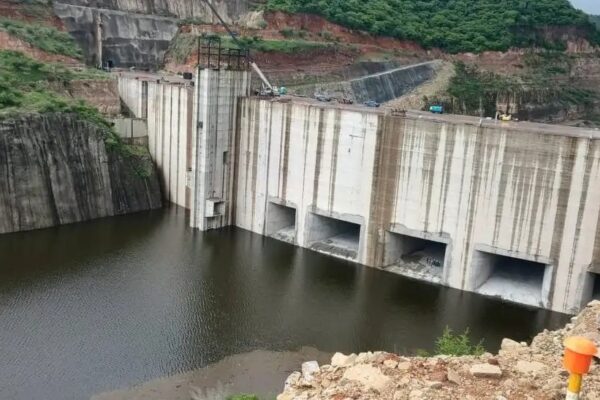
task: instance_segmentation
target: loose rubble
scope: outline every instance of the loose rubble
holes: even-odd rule
[[[284,391],[276,400],[376,400],[434,400],[453,399],[476,400],[482,399],[501,400],[564,400],[568,374],[562,367],[563,344],[564,337],[576,335],[588,337],[600,346],[600,301],[593,301],[576,317],[562,329],[555,331],[544,330],[533,339],[531,346],[505,338],[497,355],[487,353],[481,356],[466,356],[460,357],[438,356],[429,358],[415,357],[406,357],[384,352],[372,352],[347,355],[336,353],[331,360],[331,365],[318,366],[315,362],[310,362],[310,368],[302,366],[303,373],[295,372],[286,381]],[[581,400],[600,400],[600,366],[596,358],[589,375],[585,376]]]

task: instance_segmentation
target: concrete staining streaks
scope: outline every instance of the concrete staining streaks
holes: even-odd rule
[[[401,117],[350,107],[342,108],[320,107],[306,103],[283,103],[246,99],[241,104],[235,209],[237,226],[263,234],[273,234],[267,229],[271,218],[281,218],[283,211],[268,206],[274,204],[295,211],[295,243],[375,267],[386,267],[402,273],[401,262],[418,256],[432,265],[423,267],[438,274],[430,279],[449,286],[564,312],[573,312],[592,296],[596,275],[588,269],[598,261],[594,258],[600,207],[600,137],[595,133],[583,130],[565,130],[533,124],[503,124],[450,116],[437,117],[415,112]],[[417,263],[405,271],[409,276],[420,276]]]

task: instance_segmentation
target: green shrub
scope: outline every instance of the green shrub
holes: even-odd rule
[[[50,53],[68,56],[74,58],[81,59],[82,55],[81,51],[73,39],[68,33],[62,32],[53,27],[44,26],[39,24],[34,24],[8,19],[0,16],[0,29],[26,42],[35,47]]]
[[[292,29],[287,27],[280,30],[280,33],[283,37],[288,38],[295,36],[295,31]]]
[[[189,17],[187,18],[178,20],[177,24],[179,25],[177,26],[194,25],[201,25],[206,23],[201,19],[199,18],[195,18]]]
[[[256,395],[246,394],[237,394],[239,395],[234,395],[227,398],[226,400],[259,400],[259,399]]]
[[[441,336],[435,341],[435,354],[440,355],[460,356],[469,355],[481,355],[486,351],[483,347],[483,341],[481,341],[475,345],[471,344],[471,340],[469,336],[469,331],[468,327],[462,334],[454,334],[452,330],[447,326],[446,326]]]

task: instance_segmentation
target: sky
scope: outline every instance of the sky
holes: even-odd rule
[[[600,15],[600,0],[571,0],[571,2],[575,7],[580,9],[588,13],[593,14]]]

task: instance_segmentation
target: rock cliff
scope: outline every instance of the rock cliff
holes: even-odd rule
[[[97,64],[101,56],[103,62],[112,61],[116,67],[135,67],[149,69],[158,69],[163,61],[164,54],[177,30],[177,22],[174,18],[125,12],[115,10],[85,7],[55,2],[53,5],[55,14],[61,19],[68,32],[72,35],[83,50],[86,62],[93,64]],[[100,37],[101,35],[101,46],[98,45]]]
[[[555,331],[545,331],[537,335],[530,345],[505,339],[497,356],[487,353],[481,356],[465,356],[461,357],[439,356],[427,358],[419,357],[407,357],[381,352],[344,355],[336,352],[331,361],[331,365],[320,366],[314,361],[302,364],[302,372],[293,372],[286,381],[284,391],[276,400],[360,399],[365,400],[450,400],[459,399],[482,400],[553,400],[564,399],[568,374],[562,366],[563,342],[567,336],[585,336],[600,345],[600,300],[592,302],[576,317],[562,329]],[[600,400],[600,367],[596,362],[584,380],[581,400]]]
[[[79,6],[123,11],[126,12],[158,15],[179,18],[197,18],[207,22],[218,22],[214,17],[208,7],[200,0],[61,0],[62,3]],[[211,0],[211,2],[224,19],[230,22],[238,18],[260,3],[265,3],[261,0]]]
[[[157,208],[161,207],[161,198],[157,178],[149,156],[140,151],[134,154],[119,145],[110,148],[106,145],[104,132],[96,126],[73,115],[49,114],[41,116],[32,116],[0,122],[0,233],[28,230]]]

